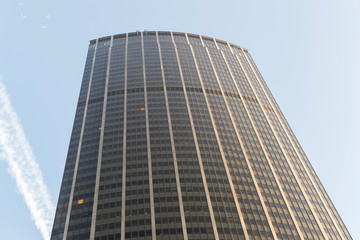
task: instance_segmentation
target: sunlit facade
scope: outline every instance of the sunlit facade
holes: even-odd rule
[[[172,32],[135,32],[101,38],[90,41],[75,119],[51,239],[85,240],[162,239],[310,239],[352,239],[299,144],[247,50],[231,43],[200,35]]]

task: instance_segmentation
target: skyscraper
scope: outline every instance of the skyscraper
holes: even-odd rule
[[[285,119],[247,50],[231,43],[200,35],[172,32],[135,32],[105,37],[90,41],[85,68],[51,239],[93,239],[97,240],[132,239],[341,239],[351,239],[350,235]]]

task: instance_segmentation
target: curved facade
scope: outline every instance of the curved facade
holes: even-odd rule
[[[352,239],[314,171],[247,50],[231,43],[199,35],[170,32],[136,32],[97,39],[90,42],[80,94],[51,239],[84,239],[107,240],[122,239],[296,239]]]

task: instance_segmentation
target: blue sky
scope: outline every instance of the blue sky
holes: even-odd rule
[[[17,0],[0,0],[0,73],[39,164],[54,203],[57,201],[87,50],[89,40],[99,37],[138,30],[169,30],[195,33],[223,39],[248,48],[261,72],[340,214],[354,239],[360,239],[359,219],[360,209],[360,152],[360,93],[360,1],[353,0],[284,1],[280,0],[230,1],[195,0],[165,1],[116,0],[98,1],[67,1],[21,0],[24,4],[20,7]],[[0,210],[1,215],[0,222],[2,239],[41,239],[41,234],[36,228],[21,195],[17,191],[15,182],[8,173],[6,161],[0,161],[0,181],[1,185]]]

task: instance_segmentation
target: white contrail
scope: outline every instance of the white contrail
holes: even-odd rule
[[[43,180],[42,173],[39,166],[36,161],[30,145],[24,132],[19,119],[10,101],[0,75],[0,159],[4,159],[8,164],[8,171],[13,178],[15,179],[18,191],[22,194],[25,202],[30,211],[33,220],[36,226],[41,233],[42,237],[46,240],[50,239],[50,233],[55,209],[50,196],[48,189]]]

